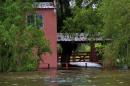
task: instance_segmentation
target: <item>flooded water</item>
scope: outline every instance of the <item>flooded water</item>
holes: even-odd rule
[[[44,70],[40,72],[29,72],[5,73],[0,73],[0,86],[130,86],[130,71],[117,70],[111,71],[105,71],[98,69],[90,69],[80,68],[82,69],[68,70]]]

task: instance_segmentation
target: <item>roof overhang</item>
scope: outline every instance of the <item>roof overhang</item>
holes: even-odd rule
[[[65,42],[69,42],[82,43],[86,43],[93,42],[97,43],[110,42],[113,40],[108,38],[107,39],[100,36],[99,35],[95,37],[89,37],[89,34],[85,33],[57,33],[57,42],[60,43]]]
[[[53,2],[34,2],[33,7],[36,8],[51,8],[49,9],[53,8],[57,8],[56,7]]]

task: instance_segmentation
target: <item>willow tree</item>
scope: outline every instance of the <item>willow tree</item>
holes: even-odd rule
[[[130,36],[130,0],[117,0],[119,1],[111,0],[103,0],[102,5],[100,9],[100,11],[103,15],[103,20],[104,24],[103,33],[105,36],[105,37],[109,38],[108,37],[112,39],[113,40],[112,43],[110,43],[106,48],[105,53],[104,57],[105,55],[105,62],[104,62],[107,66],[110,65],[112,66],[119,65],[117,66],[121,65],[119,66],[125,65],[129,65],[130,67],[130,56],[129,52],[130,53],[129,49],[130,43],[129,44]]]
[[[28,24],[27,21],[27,14],[35,13],[34,11],[33,13],[32,2],[33,4],[32,0],[11,0],[3,0],[0,6],[0,71],[22,71],[35,70],[38,64],[38,59],[41,57],[39,57],[43,52],[47,52],[49,51],[49,47],[48,43],[45,38],[43,33],[42,30],[38,29],[36,24],[32,23],[33,24]],[[35,52],[33,51],[37,49],[38,49],[37,52]]]

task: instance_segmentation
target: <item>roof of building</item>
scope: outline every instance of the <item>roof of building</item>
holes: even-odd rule
[[[56,8],[55,4],[52,2],[34,2],[33,6],[35,7],[33,8]]]

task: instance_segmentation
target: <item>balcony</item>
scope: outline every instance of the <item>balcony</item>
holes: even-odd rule
[[[36,2],[33,4],[34,8],[55,8],[55,6],[53,2]]]

